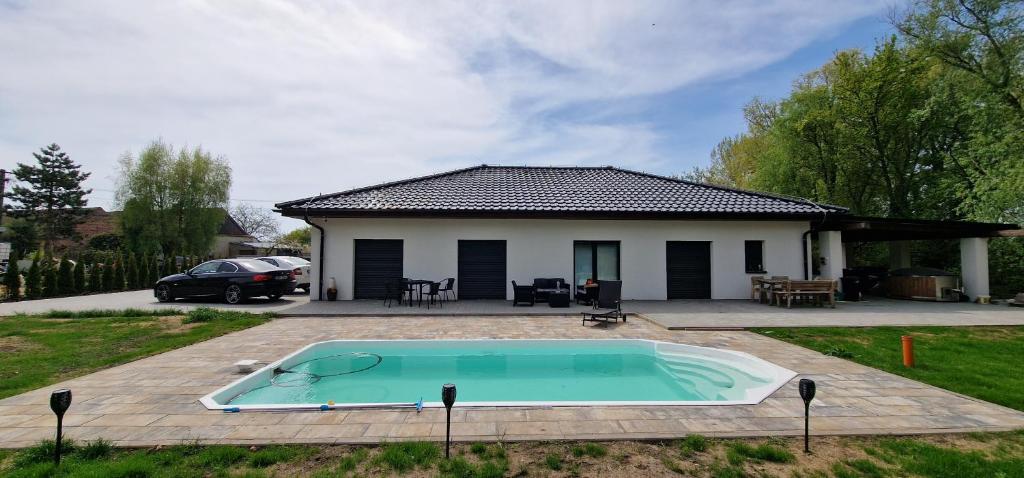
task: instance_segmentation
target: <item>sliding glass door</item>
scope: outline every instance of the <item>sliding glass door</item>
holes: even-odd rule
[[[620,264],[619,241],[574,241],[574,280],[577,285],[584,284],[588,279],[599,280],[620,280]]]

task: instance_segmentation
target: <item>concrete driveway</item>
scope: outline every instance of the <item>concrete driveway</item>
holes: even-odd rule
[[[309,296],[305,294],[286,295],[281,300],[272,302],[264,298],[254,298],[242,304],[230,305],[213,298],[195,299],[179,299],[169,303],[161,303],[156,300],[151,290],[134,291],[16,302],[0,304],[0,316],[6,316],[18,313],[41,313],[54,310],[80,311],[94,309],[123,309],[127,308],[146,309],[176,308],[184,310],[202,307],[237,310],[257,313],[262,312],[279,312],[309,302]]]

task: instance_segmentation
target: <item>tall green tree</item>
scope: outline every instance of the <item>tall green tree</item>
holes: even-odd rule
[[[19,300],[21,296],[22,279],[18,265],[18,257],[16,254],[12,254],[9,259],[9,263],[4,275],[4,283],[7,293],[7,300]]]
[[[43,293],[42,297],[55,297],[61,294],[62,292],[59,287],[58,278],[58,269],[52,265],[51,261],[47,260],[47,266],[43,270]]]
[[[118,252],[115,257],[113,264],[112,281],[111,290],[116,291],[121,291],[125,289],[126,281],[124,258],[122,253]]]
[[[11,222],[5,235],[7,241],[11,243],[11,249],[13,254],[17,254],[21,257],[27,257],[37,250],[39,239],[38,231],[36,225],[33,221],[26,219],[16,219]]]
[[[57,288],[60,294],[73,294],[77,292],[75,288],[73,272],[74,267],[71,261],[66,256],[61,259],[57,272]]]
[[[112,260],[103,265],[101,272],[100,283],[100,291],[105,292],[109,292],[114,291],[114,269],[115,265]]]
[[[98,261],[91,264],[89,271],[88,291],[92,292],[100,292],[104,290],[103,285],[103,265]]]
[[[43,273],[38,258],[32,260],[32,262],[27,272],[25,280],[25,297],[28,299],[37,299],[42,297],[43,293]]]
[[[175,250],[191,254],[207,254],[227,210],[231,179],[231,170],[226,160],[198,148],[176,150],[171,146],[158,141],[149,145],[136,157],[126,153],[122,158],[117,201],[122,208],[121,224],[129,249],[138,252],[158,250],[166,255]]]
[[[75,234],[74,226],[81,221],[87,201],[85,197],[92,189],[82,189],[82,183],[91,175],[81,171],[81,166],[73,162],[69,156],[56,144],[52,144],[33,154],[36,161],[35,165],[18,163],[13,172],[16,182],[6,196],[17,203],[13,209],[13,214],[18,217],[30,218],[35,225],[41,237],[46,243],[46,249],[52,252],[52,241],[64,238],[73,238]]]
[[[76,293],[83,293],[87,291],[86,276],[86,262],[80,256],[74,267],[73,276],[74,289]]]
[[[140,280],[139,280],[137,256],[133,253],[129,252],[125,261],[125,272],[127,287],[127,289],[134,290],[139,289]]]

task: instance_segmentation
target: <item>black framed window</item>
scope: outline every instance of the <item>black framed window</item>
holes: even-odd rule
[[[574,241],[574,282],[578,285],[586,283],[587,279],[600,280],[620,280],[620,256],[619,251],[620,243],[616,241]]]
[[[745,243],[745,269],[747,273],[765,273],[763,256],[764,246],[764,241],[760,240],[747,240]]]

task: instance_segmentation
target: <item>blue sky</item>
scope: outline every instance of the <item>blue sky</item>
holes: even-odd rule
[[[732,0],[543,1],[491,2],[462,1],[192,0],[149,2],[115,0],[0,1],[0,157],[8,169],[45,144],[57,142],[92,174],[92,204],[112,208],[119,157],[134,154],[157,138],[176,145],[198,145],[229,160],[233,169],[232,200],[260,205],[477,164],[610,165],[673,175],[707,163],[711,148],[724,137],[744,130],[741,107],[754,96],[781,98],[800,74],[822,65],[837,49],[868,48],[891,31],[884,19],[892,1]]]

